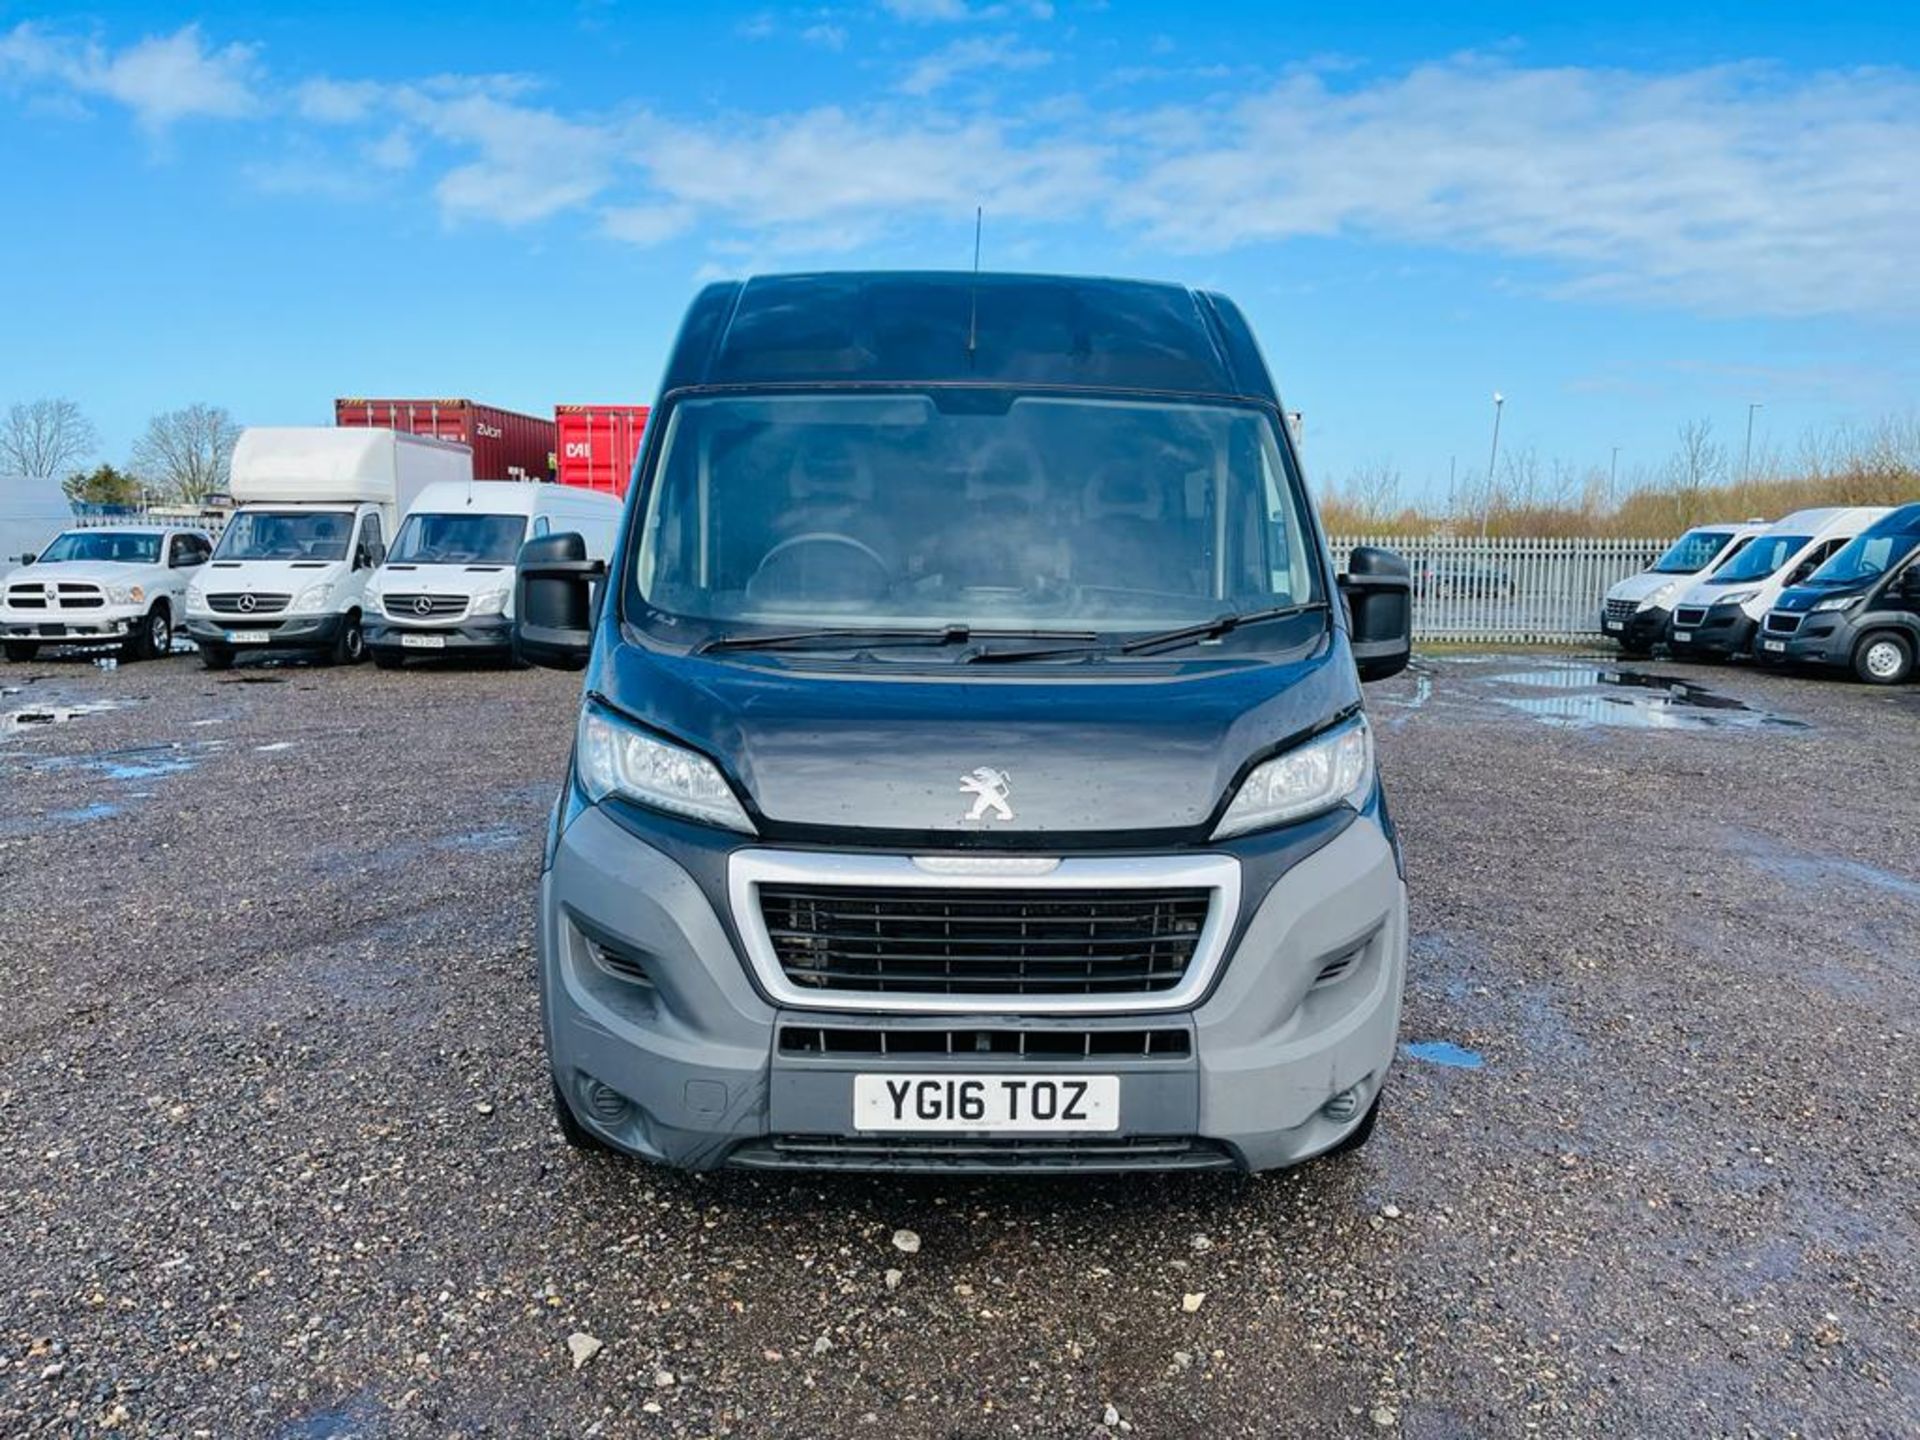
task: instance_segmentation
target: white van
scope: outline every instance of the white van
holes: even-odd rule
[[[1784,589],[1800,583],[1830,557],[1888,511],[1883,507],[1831,507],[1796,511],[1776,523],[1684,593],[1674,604],[1666,642],[1676,658],[1719,659],[1750,654],[1760,621]]]
[[[378,666],[396,669],[408,655],[508,655],[511,651],[515,565],[521,544],[549,533],[579,533],[585,540],[589,560],[610,557],[623,505],[613,494],[541,482],[476,481],[428,486],[415,500],[366,592],[366,641]]]
[[[230,488],[239,507],[228,520],[210,563],[187,591],[187,630],[208,669],[228,669],[240,649],[313,651],[326,663],[359,661],[364,656],[363,595],[367,580],[385,557],[386,541],[410,501],[432,482],[471,482],[472,456],[468,447],[384,429],[307,427],[254,427],[243,432],[232,456]]]
[[[1770,528],[1768,522],[1757,521],[1697,526],[1683,534],[1649,569],[1619,581],[1605,595],[1601,617],[1601,631],[1629,654],[1646,654],[1666,636],[1673,602],[1693,581],[1708,574],[1743,549],[1755,537]]]

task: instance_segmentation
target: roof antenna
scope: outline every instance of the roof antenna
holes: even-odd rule
[[[977,347],[977,283],[980,267],[981,239],[983,208],[977,204],[973,268],[973,279],[970,285],[970,313],[967,352],[970,360],[974,357]]]

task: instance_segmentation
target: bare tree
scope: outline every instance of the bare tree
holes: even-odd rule
[[[98,434],[74,401],[63,399],[42,399],[10,406],[0,430],[0,473],[46,478],[63,473],[96,451]]]
[[[1728,466],[1724,449],[1714,439],[1711,419],[1691,420],[1679,428],[1677,449],[1669,462],[1669,482],[1673,495],[1675,518],[1681,528],[1692,525],[1702,518],[1699,511],[1702,492],[1725,482]]]
[[[153,417],[132,454],[133,469],[149,485],[184,503],[197,503],[227,486],[230,459],[241,429],[224,408],[197,403]]]

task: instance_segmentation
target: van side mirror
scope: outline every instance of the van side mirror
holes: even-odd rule
[[[35,563],[37,558],[36,552],[23,552],[20,557],[20,564],[23,566],[29,566]]]
[[[1412,599],[1411,571],[1406,560],[1396,552],[1377,547],[1361,546],[1351,551],[1346,572],[1339,577],[1339,588],[1348,608],[1351,624],[1351,645],[1362,681],[1373,681],[1391,677],[1405,669],[1411,659]]]
[[[515,589],[514,652],[521,660],[549,668],[578,671],[586,665],[592,642],[594,589],[606,573],[605,561],[587,559],[585,540],[579,533],[548,534],[522,544],[517,561]]]
[[[377,568],[385,562],[387,551],[384,542],[375,540],[369,543],[367,550],[367,559],[370,568]]]

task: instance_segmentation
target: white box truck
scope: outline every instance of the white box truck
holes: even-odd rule
[[[208,669],[228,669],[241,650],[309,651],[324,663],[355,663],[364,657],[363,594],[369,577],[385,557],[386,542],[415,496],[432,482],[470,482],[473,464],[470,448],[385,429],[306,427],[254,427],[243,432],[233,454],[230,487],[236,505],[210,563],[187,591],[186,628]]]

